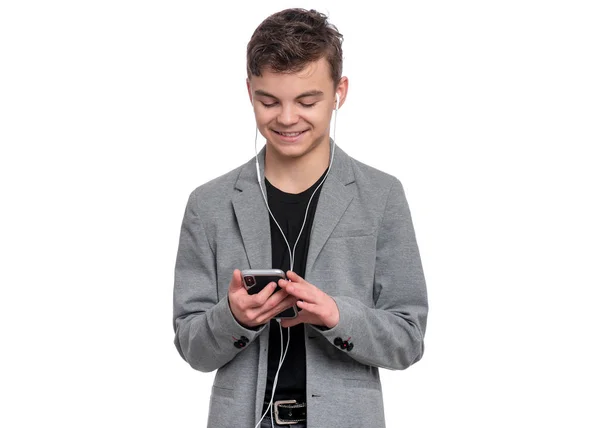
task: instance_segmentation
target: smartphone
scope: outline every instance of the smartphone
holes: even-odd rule
[[[249,294],[257,294],[267,285],[272,282],[278,283],[278,280],[282,279],[286,279],[285,273],[279,269],[248,269],[241,272],[245,288]],[[285,310],[278,314],[275,318],[286,319],[295,318],[298,314],[298,309],[296,305]],[[281,289],[277,284],[275,292]]]

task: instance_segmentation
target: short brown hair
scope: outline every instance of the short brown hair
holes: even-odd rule
[[[316,61],[324,57],[330,65],[330,73],[335,87],[341,78],[342,74],[342,50],[341,45],[344,37],[338,31],[336,27],[327,21],[327,16],[314,10],[308,10],[295,8],[281,11],[266,18],[257,28],[253,34],[247,46],[247,69],[248,79],[252,76],[261,76],[261,72],[266,69],[281,73],[294,73],[303,69],[308,63]]]

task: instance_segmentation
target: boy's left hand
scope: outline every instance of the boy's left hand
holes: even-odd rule
[[[291,270],[286,273],[288,280],[279,280],[278,285],[290,295],[292,295],[298,299],[296,303],[301,310],[296,318],[292,319],[281,319],[281,327],[290,327],[301,323],[305,323],[333,328],[339,323],[339,310],[333,298],[315,286],[309,283]]]

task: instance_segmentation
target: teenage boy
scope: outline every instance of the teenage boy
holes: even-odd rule
[[[248,94],[254,110],[258,132],[267,140],[264,149],[246,164],[196,189],[190,196],[183,220],[175,272],[174,303],[175,344],[182,357],[195,369],[206,372],[218,369],[212,390],[208,427],[288,426],[317,428],[328,427],[383,427],[385,423],[378,367],[403,370],[423,357],[423,340],[428,309],[425,282],[409,209],[399,180],[351,158],[330,139],[331,116],[345,103],[349,80],[342,76],[342,36],[322,13],[300,9],[288,9],[270,16],[255,31],[247,47]],[[240,270],[253,268],[287,270],[287,279],[269,285],[259,293],[251,296],[244,286]],[[299,316],[277,323],[274,317],[296,304]],[[280,356],[288,346],[279,372]]]

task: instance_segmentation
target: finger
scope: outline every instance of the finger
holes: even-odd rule
[[[257,321],[261,323],[265,323],[265,322],[269,321],[283,311],[290,308],[295,304],[296,300],[293,296],[287,296],[284,300],[277,305],[275,307],[265,311],[261,314],[256,317]]]
[[[294,272],[290,270],[288,270],[286,274],[287,278],[294,282],[305,282],[305,280],[300,276]]]
[[[286,290],[287,288],[291,283],[289,280],[285,279],[280,279],[279,281],[278,279],[278,284],[282,289]]]
[[[322,309],[321,305],[319,305],[312,303],[304,301],[299,301],[297,302],[297,306],[303,310],[319,316],[322,315]]]
[[[306,317],[307,315],[301,312],[298,316],[292,319],[282,319],[281,322],[281,326],[285,328],[290,327],[306,322]]]
[[[260,308],[260,312],[266,312],[271,310],[275,308],[283,302],[287,298],[290,296],[285,290],[281,289],[281,290],[274,292]]]
[[[241,289],[245,289],[243,285],[242,277],[241,272],[239,269],[235,269],[233,273],[229,288],[231,293],[235,293]]]
[[[287,282],[281,287],[289,294],[294,296],[300,300],[304,300],[308,301],[312,303],[316,303],[318,298],[317,292],[317,288],[306,282],[302,283],[294,282]]]
[[[275,290],[277,286],[275,282],[271,282],[260,291],[260,292],[256,294],[251,296],[250,307],[257,308],[263,306]]]
[[[281,326],[284,328],[292,327],[301,323],[303,323],[296,318],[292,319],[286,319],[281,321]]]

